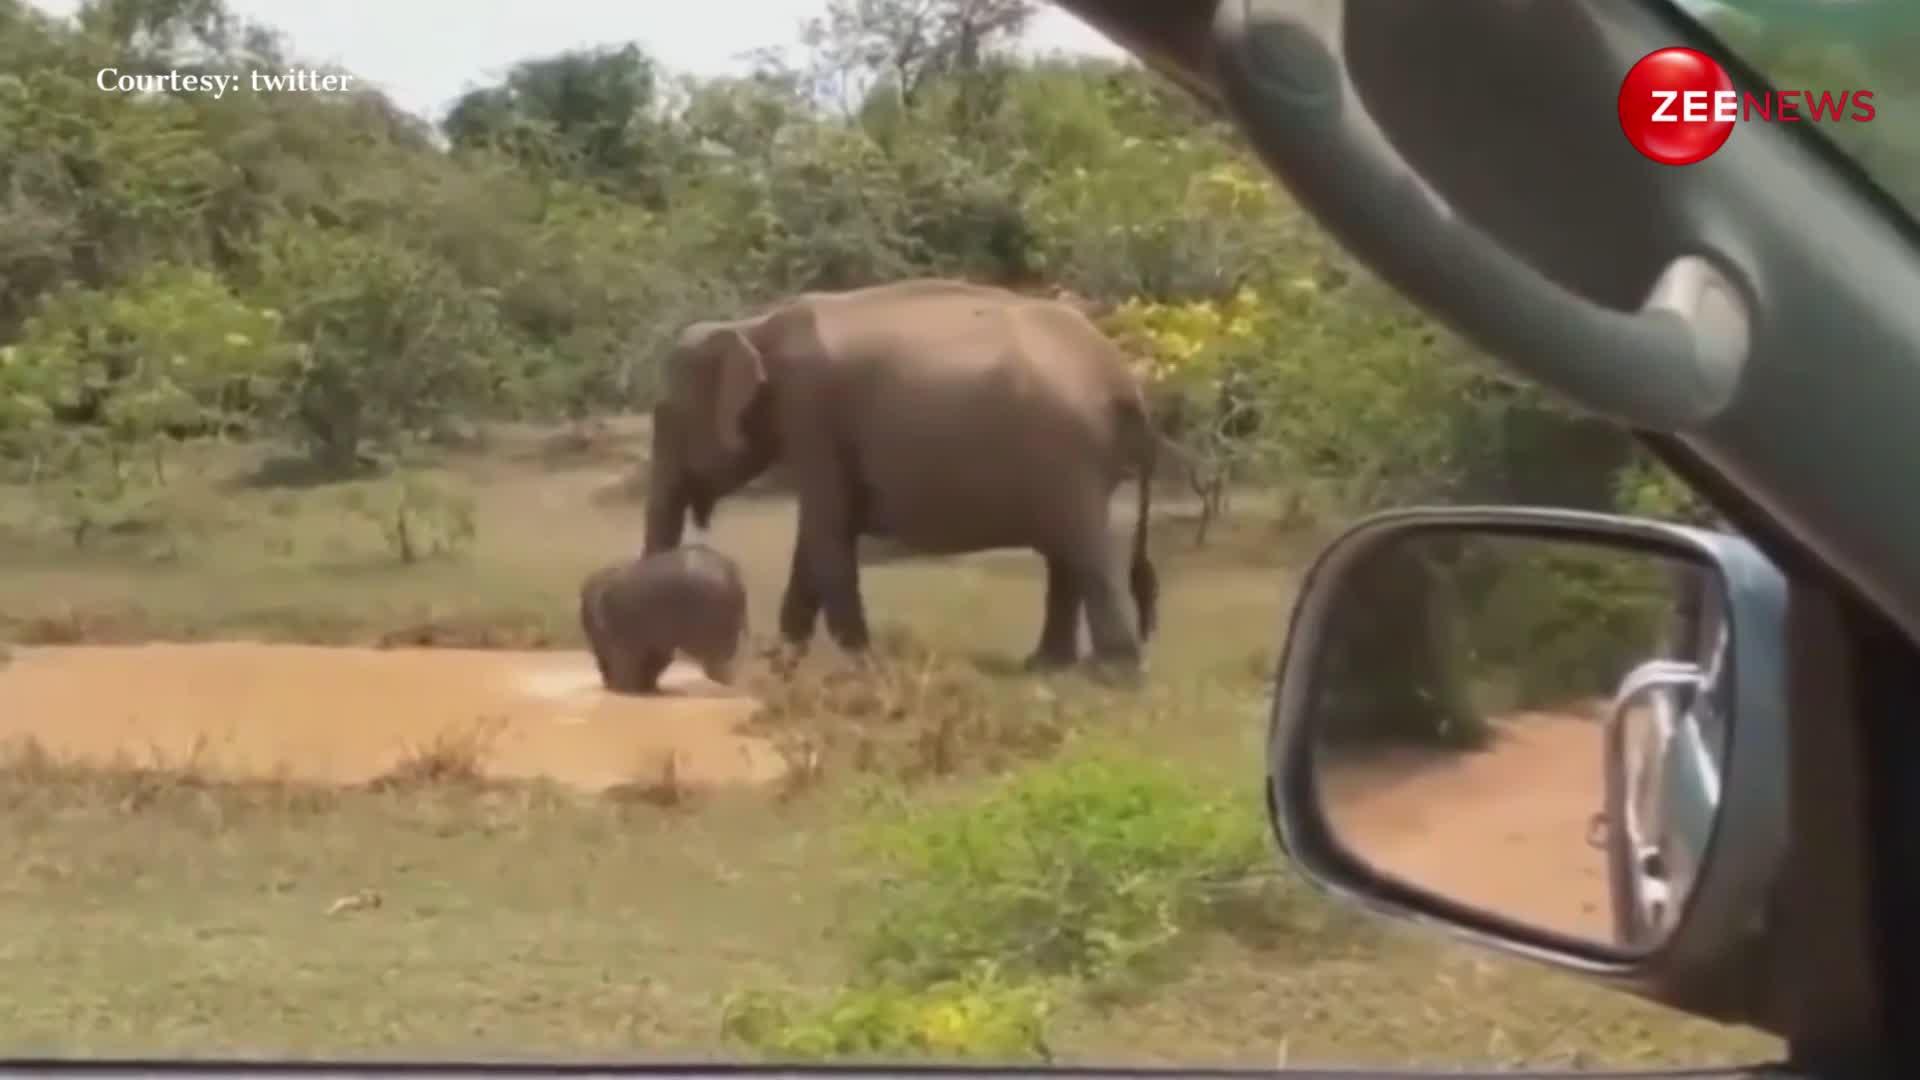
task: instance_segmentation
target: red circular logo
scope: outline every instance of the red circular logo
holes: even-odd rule
[[[1729,76],[1713,58],[1693,49],[1672,46],[1651,52],[1635,63],[1622,82],[1618,98],[1618,115],[1625,138],[1645,157],[1665,165],[1688,165],[1709,157],[1725,143],[1733,130],[1739,107]]]

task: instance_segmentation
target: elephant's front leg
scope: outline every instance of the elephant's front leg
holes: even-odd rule
[[[825,614],[828,631],[846,652],[864,652],[871,643],[858,581],[857,538],[845,487],[838,475],[803,489],[797,544],[798,563],[788,585],[790,595],[797,585],[814,589]]]
[[[1044,621],[1038,646],[1026,662],[1026,668],[1031,671],[1059,669],[1073,665],[1079,658],[1079,626],[1082,608],[1081,596],[1070,562],[1059,557],[1048,554],[1045,558],[1046,582]]]
[[[670,648],[652,648],[640,651],[635,660],[631,693],[650,695],[660,693],[659,680],[670,665],[675,651]]]

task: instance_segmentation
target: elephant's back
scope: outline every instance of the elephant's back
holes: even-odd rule
[[[735,561],[720,551],[700,544],[686,544],[657,553],[631,566],[606,592],[612,607],[621,611],[636,611],[645,607],[662,606],[691,611],[726,610],[745,605],[744,581]]]

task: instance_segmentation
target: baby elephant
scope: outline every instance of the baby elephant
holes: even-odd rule
[[[722,684],[732,683],[733,664],[746,629],[746,595],[736,563],[724,553],[700,544],[690,544],[597,569],[581,585],[580,614],[584,632],[594,653],[604,687],[620,694],[650,694],[658,692],[658,680],[678,650],[696,659],[709,679]]]

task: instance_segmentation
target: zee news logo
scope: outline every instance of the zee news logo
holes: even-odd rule
[[[1740,122],[1871,122],[1877,113],[1872,89],[1851,89],[1835,91],[1781,90],[1742,93],[1733,89],[1730,78],[1718,62],[1695,49],[1672,47],[1653,51],[1635,63],[1622,82],[1618,100],[1619,121],[1629,142],[1645,157],[1668,166],[1694,164],[1717,152]]]

